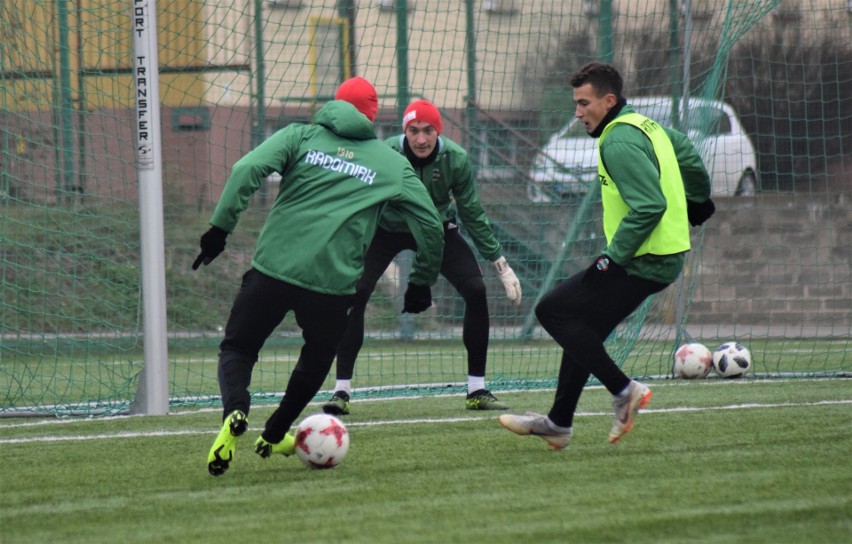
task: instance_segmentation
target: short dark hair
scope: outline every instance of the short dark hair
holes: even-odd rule
[[[622,98],[623,82],[622,78],[617,69],[613,66],[609,64],[597,61],[593,61],[586,64],[577,71],[571,78],[570,82],[573,88],[577,88],[586,84],[591,84],[597,96],[602,96],[608,93],[612,93],[618,99]]]

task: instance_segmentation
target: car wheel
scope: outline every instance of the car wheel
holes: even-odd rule
[[[738,196],[754,196],[757,189],[757,184],[756,173],[749,171],[742,175],[735,194]]]

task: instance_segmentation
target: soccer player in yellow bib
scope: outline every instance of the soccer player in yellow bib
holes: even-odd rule
[[[598,139],[598,164],[606,247],[588,268],[558,285],[544,296],[536,307],[536,315],[542,327],[564,348],[554,401],[548,414],[500,415],[499,422],[515,434],[540,436],[553,450],[568,447],[572,435],[574,414],[581,394],[591,375],[599,380],[613,396],[615,419],[609,434],[609,442],[615,444],[633,427],[635,416],[651,399],[651,391],[646,385],[631,379],[620,369],[605,350],[604,342],[611,332],[646,299],[674,282],[682,271],[690,246],[689,227],[701,225],[714,213],[709,175],[698,152],[685,135],[634,112],[622,94],[623,80],[616,68],[606,63],[590,62],[574,74],[571,79],[576,118],[583,122],[589,136]]]

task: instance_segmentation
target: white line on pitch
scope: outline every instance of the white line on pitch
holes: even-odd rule
[[[216,433],[216,429],[209,430],[186,430],[133,432],[125,431],[110,433],[70,436],[46,436],[0,439],[0,445],[8,444],[51,443],[91,440],[106,440],[120,438],[141,438],[194,435],[211,435]],[[805,403],[771,403],[763,404],[757,403],[741,404],[713,407],[680,407],[657,409],[644,409],[642,414],[658,414],[684,412],[697,412],[728,410],[761,409],[792,407],[822,406],[848,404],[852,404],[852,399],[846,400],[830,400]],[[426,418],[355,422],[346,423],[348,427],[370,427],[390,425],[429,424],[442,424],[493,420],[492,416],[486,417]],[[594,417],[603,416],[612,417],[612,412],[577,412],[577,417]],[[250,428],[255,431],[259,431],[263,428]]]

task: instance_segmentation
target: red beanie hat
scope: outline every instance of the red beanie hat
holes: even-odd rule
[[[376,90],[370,82],[363,78],[355,76],[342,83],[338,88],[335,95],[335,99],[347,101],[353,105],[372,122],[375,119],[378,108],[378,99]]]
[[[434,127],[439,135],[442,131],[442,120],[441,115],[437,107],[432,103],[426,100],[417,100],[409,105],[404,112],[403,121],[403,130],[405,131],[410,124],[415,121],[420,121],[428,123]]]

